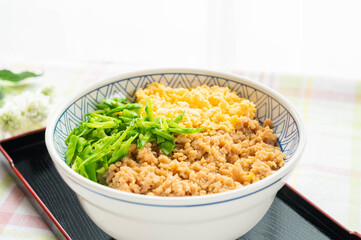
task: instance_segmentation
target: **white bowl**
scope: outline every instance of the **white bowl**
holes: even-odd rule
[[[83,208],[93,221],[103,230],[111,236],[117,239],[217,239],[235,239],[244,234],[257,224],[267,211],[275,198],[277,192],[285,183],[299,161],[304,148],[306,139],[304,126],[301,119],[294,106],[278,93],[261,84],[247,78],[235,75],[204,70],[184,69],[158,69],[131,73],[122,75],[97,83],[73,96],[51,117],[46,132],[46,145],[58,172],[71,189],[75,191]],[[80,121],[84,119],[84,115],[96,108],[96,103],[106,98],[117,96],[123,96],[134,102],[136,89],[141,88],[152,82],[163,82],[166,86],[190,88],[205,84],[210,86],[215,85],[228,87],[243,97],[248,98],[257,105],[257,118],[262,122],[269,117],[274,123],[274,132],[278,135],[280,147],[286,153],[286,163],[280,170],[260,181],[238,189],[210,195],[187,197],[161,197],[140,195],[116,190],[88,180],[72,170],[65,162],[64,155],[66,148],[64,141],[68,134]]]

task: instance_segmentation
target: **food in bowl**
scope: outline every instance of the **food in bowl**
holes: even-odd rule
[[[189,89],[167,87],[158,83],[151,83],[144,89],[137,89],[137,103],[131,103],[123,99],[105,99],[96,111],[87,114],[89,118],[73,130],[66,140],[68,147],[66,154],[67,163],[80,174],[96,182],[103,183],[114,189],[151,196],[196,196],[223,192],[240,188],[265,178],[281,168],[285,163],[285,155],[278,146],[277,138],[272,129],[272,121],[268,119],[261,125],[255,117],[256,111],[255,103],[240,97],[228,88],[216,86],[210,87],[204,85]]]
[[[189,239],[207,239],[211,240],[226,239],[236,239],[254,227],[265,214],[271,205],[278,191],[289,178],[300,160],[306,141],[306,132],[302,119],[293,105],[282,96],[266,86],[246,77],[225,73],[204,70],[190,69],[152,69],[125,74],[97,82],[71,97],[50,116],[46,131],[46,145],[54,164],[62,179],[76,194],[84,210],[93,221],[103,230],[115,239],[172,239],[176,240]],[[195,88],[202,85],[227,87],[240,96],[254,103],[258,107],[254,117],[264,123],[269,118],[273,124],[272,130],[277,135],[279,145],[285,155],[285,165],[260,181],[232,190],[219,193],[185,197],[151,196],[143,194],[136,194],[111,188],[87,179],[73,170],[66,164],[65,157],[67,146],[64,141],[73,129],[80,122],[86,120],[86,114],[95,110],[98,104],[107,99],[115,97],[126,98],[136,103],[135,92],[157,82],[163,83],[165,87],[177,88],[182,87],[186,89]],[[187,120],[185,115],[182,124]]]

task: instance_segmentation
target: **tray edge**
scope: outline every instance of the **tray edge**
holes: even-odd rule
[[[57,237],[61,239],[65,239],[70,240],[70,237],[62,227],[50,211],[35,192],[22,175],[14,165],[13,161],[1,144],[2,143],[17,139],[26,136],[34,134],[41,132],[45,130],[45,128],[44,128],[22,134],[9,138],[0,141],[0,153],[2,156],[0,160],[5,168],[12,177],[23,192],[28,198],[31,203],[43,219],[50,229],[55,235]]]

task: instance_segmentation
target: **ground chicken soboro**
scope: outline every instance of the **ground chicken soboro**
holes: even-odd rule
[[[222,192],[238,188],[260,180],[270,175],[285,164],[284,160],[285,156],[277,146],[277,137],[270,128],[273,123],[269,120],[265,121],[264,126],[260,125],[258,121],[254,119],[256,109],[253,103],[246,99],[242,99],[238,95],[227,88],[202,86],[190,90],[181,88],[174,89],[155,83],[149,85],[146,89],[137,91],[138,102],[145,104],[146,100],[150,98],[156,115],[170,115],[175,116],[186,110],[186,112],[181,124],[187,127],[206,127],[202,132],[189,135],[185,134],[179,134],[176,139],[176,147],[170,155],[165,155],[156,143],[147,143],[144,148],[138,149],[134,143],[131,147],[128,156],[110,166],[105,175],[108,186],[117,189],[134,193],[159,196],[195,196]]]

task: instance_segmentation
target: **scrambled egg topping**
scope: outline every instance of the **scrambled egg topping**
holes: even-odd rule
[[[176,116],[184,111],[186,111],[181,123],[186,127],[199,128],[205,127],[206,131],[210,133],[219,130],[223,130],[227,132],[234,130],[241,117],[247,117],[252,119],[255,117],[256,109],[254,104],[247,99],[240,97],[228,88],[216,86],[210,87],[205,85],[190,89],[165,87],[162,83],[152,83],[145,89],[141,89],[137,90],[136,94],[138,102],[144,105],[147,99],[151,99],[155,115]]]

